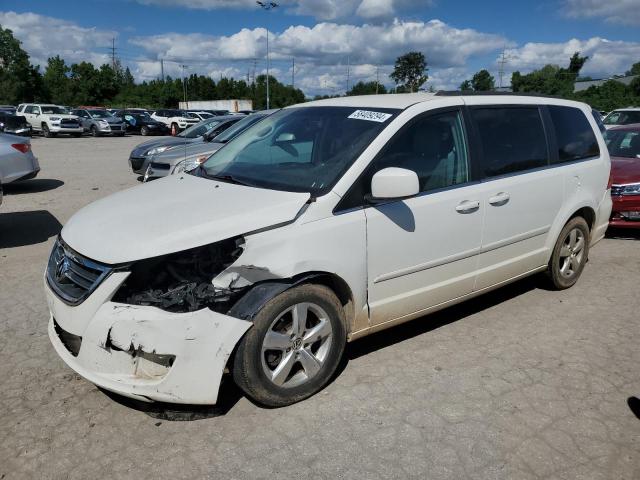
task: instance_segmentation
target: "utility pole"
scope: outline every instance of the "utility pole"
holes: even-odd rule
[[[505,72],[504,71],[504,66],[507,62],[507,58],[505,54],[505,47],[503,47],[503,48],[500,61],[499,78],[499,88],[502,88],[503,78]]]
[[[376,69],[376,95],[378,94],[379,90],[379,67],[377,64]]]
[[[164,66],[163,59],[160,59],[161,75],[161,79],[163,83],[165,79],[164,74]]]
[[[111,55],[112,59],[112,67],[115,73],[116,67],[116,58],[115,53],[116,55],[115,41],[115,37],[112,37]]]
[[[184,109],[188,109],[187,92],[187,86],[185,81],[184,72],[185,68],[188,68],[188,66],[183,64],[181,65],[182,69],[182,73],[183,93],[184,103],[186,108]]]
[[[295,59],[296,58],[292,57],[292,89],[296,88],[295,87]]]
[[[269,31],[267,26],[266,33],[266,44],[267,48],[266,63],[267,67],[266,82],[266,110],[270,109],[270,96],[269,92],[270,88],[269,83],[270,83],[269,78],[270,61],[269,54]],[[277,3],[272,1],[270,2],[256,1],[256,4],[261,8],[267,11],[271,10],[278,7]]]
[[[349,91],[350,83],[350,56],[348,56],[347,61],[347,86],[346,90],[347,92]]]

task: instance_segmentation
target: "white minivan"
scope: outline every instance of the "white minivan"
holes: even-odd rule
[[[415,318],[428,323],[428,314],[532,274],[547,271],[551,285],[560,290],[574,285],[585,267],[590,247],[604,236],[612,207],[609,187],[610,161],[607,148],[590,108],[583,103],[531,96],[431,94],[426,93],[335,98],[285,108],[243,132],[190,174],[176,175],[111,195],[82,209],[66,224],[51,253],[44,283],[50,311],[49,336],[60,357],[76,372],[104,389],[141,400],[197,404],[216,404],[220,382],[225,370],[251,399],[266,406],[286,406],[320,391],[334,375],[347,342]]]

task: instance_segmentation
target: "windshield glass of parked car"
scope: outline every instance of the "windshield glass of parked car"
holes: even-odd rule
[[[222,133],[215,138],[215,142],[220,143],[225,143],[227,142],[252,125],[265,118],[266,118],[266,115],[256,114],[258,115],[250,115],[242,119]]]
[[[640,158],[640,131],[610,130],[605,133],[605,140],[607,144],[610,155],[618,157]]]
[[[90,110],[89,113],[92,118],[109,118],[112,116],[105,110]]]
[[[204,135],[213,129],[222,122],[214,120],[212,121],[204,121],[190,127],[183,131],[176,136],[186,138],[195,138],[200,137]]]
[[[67,112],[65,108],[54,106],[43,106],[41,107],[43,115],[44,114],[66,114]]]
[[[604,120],[604,125],[625,125],[637,123],[640,123],[640,111],[614,111],[607,116]]]
[[[288,191],[308,192],[315,196],[326,194],[369,144],[392,120],[398,111],[389,109],[360,109],[352,107],[300,107],[278,111],[240,134],[206,161],[200,171],[203,176],[241,183],[257,187]]]

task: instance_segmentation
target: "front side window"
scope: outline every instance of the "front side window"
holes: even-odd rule
[[[390,167],[398,167],[414,171],[418,175],[421,192],[444,188],[467,182],[469,173],[468,164],[468,157],[462,119],[458,111],[426,116],[416,121],[393,138],[374,162],[373,170],[377,171]]]
[[[609,130],[605,135],[605,140],[607,144],[609,152],[611,156],[632,158],[640,158],[640,132],[636,131],[631,131]]]
[[[26,113],[30,114],[34,113],[35,107],[31,105],[29,105],[24,109],[24,113]]]
[[[89,114],[92,118],[98,118],[96,119],[104,118],[108,118],[112,116],[105,110],[91,110],[90,109]]]
[[[362,109],[350,107],[298,107],[279,111],[241,133],[231,142],[210,157],[197,172],[202,176],[236,182],[258,187],[289,191],[308,192],[313,196],[326,194],[376,136],[392,121],[398,111],[390,109]]]
[[[186,129],[177,135],[178,137],[187,138],[195,138],[200,137],[204,135],[215,128],[221,121],[211,121],[209,122],[201,122]]]
[[[521,106],[523,107],[510,107],[472,108],[471,114],[477,126],[483,153],[481,172],[487,178],[548,166],[548,149],[542,121],[538,107]]]
[[[42,113],[47,114],[66,114],[67,110],[61,107],[55,106],[42,106]]]
[[[558,150],[558,162],[561,163],[599,156],[599,149],[597,140],[592,128],[583,112],[578,108],[559,106],[549,106],[548,108],[554,128]]]

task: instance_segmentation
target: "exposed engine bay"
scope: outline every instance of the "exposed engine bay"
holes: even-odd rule
[[[160,257],[143,260],[132,264],[130,270],[132,272],[113,298],[117,302],[145,306],[153,306],[169,312],[191,312],[206,308],[222,313],[227,312],[244,289],[227,289],[215,287],[212,283],[212,279],[229,266],[240,256],[243,250],[244,241],[240,236],[212,244]]]

